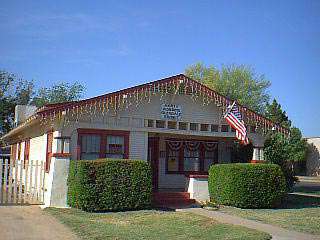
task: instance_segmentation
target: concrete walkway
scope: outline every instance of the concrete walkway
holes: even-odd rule
[[[54,240],[58,239],[69,240],[74,240],[78,239],[70,230],[53,217],[41,210],[39,206],[0,206],[0,227],[1,231],[0,235],[0,239],[13,240]]]
[[[268,233],[272,235],[272,239],[279,240],[320,240],[320,236],[317,236],[288,230],[275,226],[267,224],[262,223],[255,221],[242,218],[217,211],[213,211],[207,210],[200,208],[187,208],[185,209],[177,209],[176,211],[190,212],[196,214],[212,218],[222,223],[237,225],[243,226],[249,228]]]

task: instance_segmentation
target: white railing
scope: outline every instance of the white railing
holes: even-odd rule
[[[10,159],[6,158],[0,158],[0,204],[40,204],[44,202],[45,180],[44,161],[34,160],[27,161],[21,160],[10,161]]]

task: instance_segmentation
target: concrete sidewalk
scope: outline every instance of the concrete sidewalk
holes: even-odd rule
[[[255,221],[242,218],[217,211],[213,211],[207,210],[200,208],[188,208],[186,209],[177,209],[176,211],[190,212],[196,214],[212,218],[222,223],[237,225],[243,226],[249,228],[268,233],[272,235],[272,239],[281,240],[320,240],[320,236],[312,235],[284,229],[279,227],[267,224],[262,223]]]
[[[11,240],[54,240],[58,239],[69,240],[74,240],[78,239],[70,230],[53,217],[41,210],[39,206],[32,205],[34,206],[0,206],[0,227],[1,231],[0,235],[0,239]]]

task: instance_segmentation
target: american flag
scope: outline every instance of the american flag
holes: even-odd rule
[[[247,131],[245,125],[238,107],[236,104],[236,102],[233,102],[233,104],[228,106],[227,111],[224,117],[231,127],[235,129],[236,133],[236,138],[238,139],[245,145],[249,144],[249,140],[247,136]]]

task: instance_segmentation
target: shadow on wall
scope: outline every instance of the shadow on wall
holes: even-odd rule
[[[308,176],[320,176],[320,154],[319,150],[320,150],[314,143],[308,143],[308,150],[306,164],[306,172]]]

